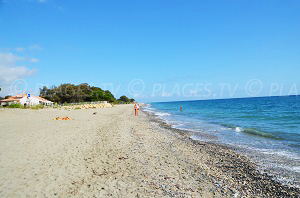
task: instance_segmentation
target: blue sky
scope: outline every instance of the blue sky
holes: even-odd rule
[[[200,0],[129,0],[125,1],[103,0],[70,1],[64,0],[0,0],[0,82],[2,89],[0,95],[13,94],[23,91],[34,94],[42,85],[50,86],[65,83],[86,83],[110,90],[118,97],[124,94],[140,101],[166,101],[240,97],[250,97],[276,95],[300,94],[300,1],[296,0],[279,1],[275,0],[256,1]]]

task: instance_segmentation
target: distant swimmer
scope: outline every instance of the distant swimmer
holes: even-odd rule
[[[182,106],[180,106],[180,110],[182,113]]]

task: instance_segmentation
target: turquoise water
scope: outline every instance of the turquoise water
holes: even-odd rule
[[[271,97],[249,98],[193,101],[152,103],[145,106],[144,110],[153,113],[164,120],[175,128],[193,131],[192,139],[218,143],[227,145],[233,147],[247,155],[254,161],[260,165],[261,170],[274,176],[278,179],[286,183],[300,185],[300,97],[294,96],[286,96],[284,97]],[[179,111],[181,105],[183,110]]]

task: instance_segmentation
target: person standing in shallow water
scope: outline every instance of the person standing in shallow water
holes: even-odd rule
[[[137,105],[137,117],[139,113],[139,107],[140,109],[138,102]]]
[[[139,106],[137,103],[135,103],[134,108],[135,116],[138,116]]]
[[[182,106],[180,106],[180,110],[182,113]]]
[[[135,102],[134,109],[134,114],[136,117],[137,111],[137,106]]]

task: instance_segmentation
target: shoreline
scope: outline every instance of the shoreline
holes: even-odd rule
[[[112,108],[73,110],[59,110],[55,109],[35,110],[0,109],[0,136],[0,173],[1,177],[0,188],[0,197],[105,197],[109,196],[120,197],[251,197],[297,197],[300,193],[299,189],[284,186],[257,171],[257,166],[244,156],[238,154],[232,149],[225,146],[191,140],[186,132],[172,128],[161,122],[154,117],[142,111],[139,116],[133,116],[133,105],[119,105]],[[52,120],[58,116],[68,116],[73,120]]]
[[[198,146],[204,147],[208,147],[211,152],[210,154],[216,158],[215,161],[218,161],[218,159],[222,159],[223,164],[225,158],[227,160],[226,165],[222,164],[218,164],[218,162],[213,164],[217,167],[223,169],[223,173],[228,171],[233,173],[233,178],[243,179],[237,183],[239,184],[244,183],[251,184],[251,189],[255,188],[263,194],[268,196],[283,197],[291,196],[300,197],[300,188],[295,187],[286,185],[276,180],[273,176],[263,173],[258,170],[258,165],[254,162],[252,162],[250,158],[238,152],[234,147],[230,147],[226,145],[209,142],[198,140],[193,140],[191,136],[193,132],[186,130],[178,129],[174,128],[169,124],[162,119],[149,112],[142,110],[149,118],[152,122],[157,122],[159,126],[168,130],[172,133],[176,134],[186,142]],[[242,188],[245,188],[244,184]],[[225,153],[221,153],[221,151]]]

